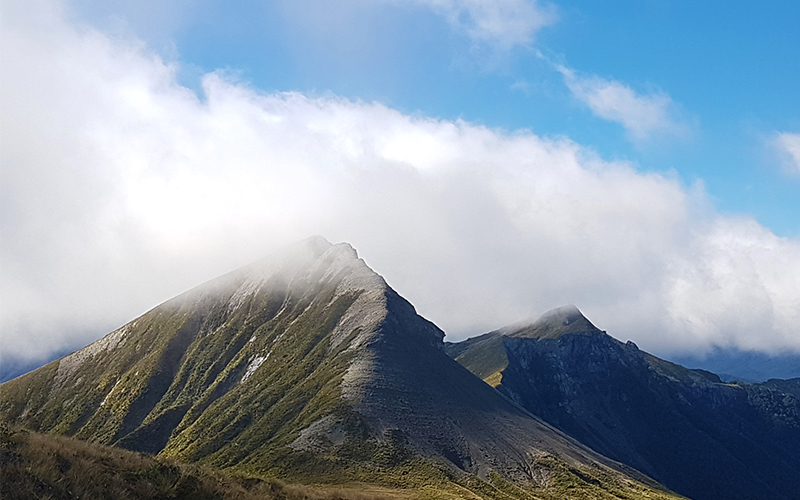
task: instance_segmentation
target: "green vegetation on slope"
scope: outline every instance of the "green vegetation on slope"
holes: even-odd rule
[[[46,435],[11,428],[0,423],[0,497],[6,500],[48,499],[115,500],[140,499],[166,500],[170,499],[213,500],[356,500],[402,498],[406,497],[365,485],[352,485],[336,488],[311,488],[301,485],[287,485],[279,481],[236,475],[206,466],[187,465],[118,448],[99,445],[61,436]]]
[[[61,436],[48,435],[12,428],[0,423],[0,496],[5,500],[36,498],[98,500],[156,499],[229,500],[364,500],[372,499],[435,500],[461,499],[484,500],[631,499],[676,500],[681,498],[666,492],[654,490],[635,482],[620,483],[618,478],[605,476],[599,471],[579,471],[549,457],[543,457],[540,464],[547,475],[541,488],[524,488],[511,484],[494,472],[487,482],[472,476],[456,478],[431,463],[413,459],[404,461],[405,465],[381,476],[379,481],[362,481],[377,478],[368,474],[363,477],[326,485],[291,484],[250,474],[244,475],[208,466],[188,464]],[[377,465],[385,467],[392,461],[382,463],[379,457]]]
[[[497,332],[493,332],[457,343],[445,343],[445,351],[448,355],[480,378],[494,387],[502,381],[502,372],[506,367],[508,362],[502,342],[504,337]]]
[[[0,417],[38,431],[77,436],[83,439],[150,453],[160,452],[193,460],[206,456],[209,463],[230,464],[268,444],[270,449],[288,445],[304,427],[341,407],[339,385],[350,360],[350,353],[343,353],[357,331],[331,350],[330,333],[361,292],[334,293],[343,276],[312,276],[309,283],[290,288],[288,278],[279,274],[233,308],[233,294],[243,281],[227,277],[215,286],[200,288],[162,305],[87,348],[3,385]]]
[[[442,332],[423,318],[361,261],[350,247],[326,244],[312,248],[309,260],[278,260],[230,274],[199,287],[156,308],[95,343],[44,368],[2,385],[0,419],[38,431],[68,435],[158,456],[158,463],[173,460],[226,469],[230,473],[309,484],[345,486],[355,484],[413,493],[414,498],[595,498],[607,498],[611,491],[630,498],[669,497],[667,493],[631,479],[631,474],[647,484],[649,480],[594,454],[507,401],[440,352]]]

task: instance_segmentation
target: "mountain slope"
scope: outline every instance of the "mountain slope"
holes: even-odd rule
[[[800,378],[793,378],[788,380],[772,379],[760,384],[754,384],[758,387],[763,387],[773,389],[786,394],[790,394],[800,399]]]
[[[494,387],[500,383],[503,370],[508,366],[508,360],[503,340],[508,337],[514,338],[518,337],[542,339],[555,339],[564,334],[591,335],[600,332],[597,328],[586,319],[575,306],[566,306],[549,311],[532,323],[524,322],[508,326],[492,332],[478,336],[456,343],[445,342],[445,349],[446,353],[479,377]]]
[[[404,491],[376,488],[367,488],[359,484],[310,489],[300,485],[286,485],[276,481],[266,481],[251,477],[233,475],[207,466],[189,465],[66,437],[12,429],[0,423],[0,498],[7,500],[28,500],[36,498],[96,500],[154,500],[177,499],[206,500],[321,500],[383,500],[408,498]]]
[[[800,498],[796,485],[800,482],[800,403],[795,396],[765,385],[724,385],[716,375],[700,370],[689,370],[641,351],[631,342],[621,343],[595,327],[572,305],[549,312],[532,325],[516,325],[457,344],[446,345],[450,355],[495,386],[499,391],[542,418],[597,451],[642,471],[678,492],[699,500],[775,498],[793,499]],[[487,373],[487,365],[496,371]]]
[[[570,487],[596,498],[611,498],[614,493],[669,498],[651,479],[591,451],[501,396],[443,353],[441,330],[420,316],[345,244],[333,245],[321,238],[312,238],[285,251],[196,288],[156,308],[91,345],[31,373],[0,386],[0,417],[42,432],[58,433],[173,458],[235,468],[246,472],[308,482],[365,480],[402,485],[414,483],[461,484],[483,495],[502,497],[501,489],[524,487],[545,497]]]

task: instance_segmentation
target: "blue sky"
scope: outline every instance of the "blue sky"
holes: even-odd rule
[[[576,304],[597,326],[656,354],[698,354],[729,348],[770,354],[800,351],[800,32],[800,2],[599,2],[511,0],[282,0],[264,2],[91,0],[0,0],[0,142],[0,336],[6,357],[29,362],[78,348],[189,288],[314,234],[352,243],[368,263],[454,341],[488,331],[566,304]]]
[[[776,132],[800,132],[800,29],[800,5],[796,2],[674,2],[646,1],[585,2],[567,1],[534,4],[549,17],[545,26],[530,30],[529,40],[472,37],[469,31],[475,22],[466,10],[456,25],[431,1],[340,1],[303,0],[262,2],[175,2],[167,7],[159,3],[75,1],[75,15],[106,30],[131,31],[168,59],[181,64],[181,81],[198,90],[200,75],[222,68],[258,89],[335,95],[365,101],[378,101],[402,111],[446,119],[459,119],[505,130],[528,129],[542,136],[567,136],[607,158],[634,161],[641,170],[676,171],[688,185],[701,179],[719,211],[752,215],[780,236],[800,235],[800,167],[788,174],[769,143]],[[684,129],[677,133],[657,133],[634,141],[619,123],[605,120],[575,98],[555,67],[565,65],[585,77],[597,77],[626,86],[642,97],[660,93],[670,98],[675,121]]]

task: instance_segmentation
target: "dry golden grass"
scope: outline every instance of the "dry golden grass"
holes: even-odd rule
[[[350,485],[333,488],[287,485],[280,482],[239,476],[206,467],[176,463],[117,448],[99,445],[59,436],[46,435],[10,428],[0,422],[0,497],[4,500],[21,500],[34,499],[53,500],[70,499],[93,500],[128,499],[257,500],[387,500],[399,497],[379,488],[357,485]]]
[[[671,500],[680,498],[668,492],[655,490],[638,483],[620,484],[612,477],[600,477],[599,481],[582,473],[577,475],[556,463],[544,464],[553,475],[551,485],[542,489],[524,490],[509,483],[496,474],[487,482],[472,476],[457,482],[422,482],[407,486],[370,484],[359,482],[313,485],[286,484],[276,480],[245,476],[206,466],[178,463],[170,460],[61,436],[47,435],[9,427],[0,421],[0,500],[40,499],[45,500],[180,500],[404,500],[560,500],[564,498],[602,500],[633,499]]]

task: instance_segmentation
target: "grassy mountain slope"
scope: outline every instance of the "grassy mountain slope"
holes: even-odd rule
[[[353,484],[311,488],[301,485],[287,485],[278,481],[233,474],[211,467],[186,464],[67,437],[36,433],[0,425],[0,498],[7,500],[25,500],[35,498],[96,500],[136,499],[249,500],[376,500],[402,499],[427,496],[424,491],[393,490],[362,484]]]
[[[441,330],[420,316],[345,244],[333,245],[321,238],[313,238],[283,252],[194,289],[158,307],[84,349],[0,386],[0,418],[42,432],[63,434],[174,459],[228,468],[251,474],[308,483],[361,481],[405,488],[433,488],[440,493],[466,490],[483,498],[532,497],[526,491],[545,499],[571,490],[591,498],[611,498],[615,493],[640,498],[670,498],[653,480],[588,449],[501,396],[443,353]]]
[[[356,290],[333,296],[343,277],[320,269],[306,273],[307,265],[326,250],[320,241],[279,256],[276,260],[232,273],[165,303],[86,348],[3,385],[1,412],[9,419],[40,431],[61,433],[107,444],[118,444],[137,451],[157,452],[164,448],[174,429],[179,431],[191,425],[212,403],[232,390],[242,397],[252,394],[260,384],[249,377],[265,362],[280,379],[269,406],[277,408],[302,406],[321,396],[311,388],[295,402],[298,382],[309,377],[321,367],[314,363],[326,346],[320,344],[360,292]]]
[[[493,387],[497,386],[501,380],[501,374],[508,364],[508,360],[502,342],[504,336],[498,332],[491,332],[457,343],[445,343],[445,352],[459,363]]]
[[[299,485],[233,473],[212,467],[187,464],[67,437],[30,432],[0,424],[0,498],[7,500],[27,500],[32,498],[98,500],[150,499],[155,500],[181,499],[202,500],[411,500],[486,499],[509,500],[580,498],[620,499],[618,491],[591,485],[596,491],[592,492],[575,483],[566,470],[553,481],[564,480],[559,489],[551,488],[555,493],[540,492],[536,495],[522,491],[496,475],[487,482],[464,480],[464,485],[431,481],[416,487],[396,488],[364,483],[347,483],[331,485]],[[628,496],[624,498],[671,499],[678,497],[643,489],[640,496]]]
[[[504,365],[494,379],[497,390],[593,449],[642,471],[676,491],[695,499],[800,498],[796,485],[800,482],[800,403],[795,396],[765,385],[723,384],[716,375],[700,370],[690,370],[641,351],[631,342],[623,344],[594,327],[573,307],[553,311],[532,325],[517,325],[486,335],[466,346],[449,345],[448,352],[478,375],[487,364]]]

